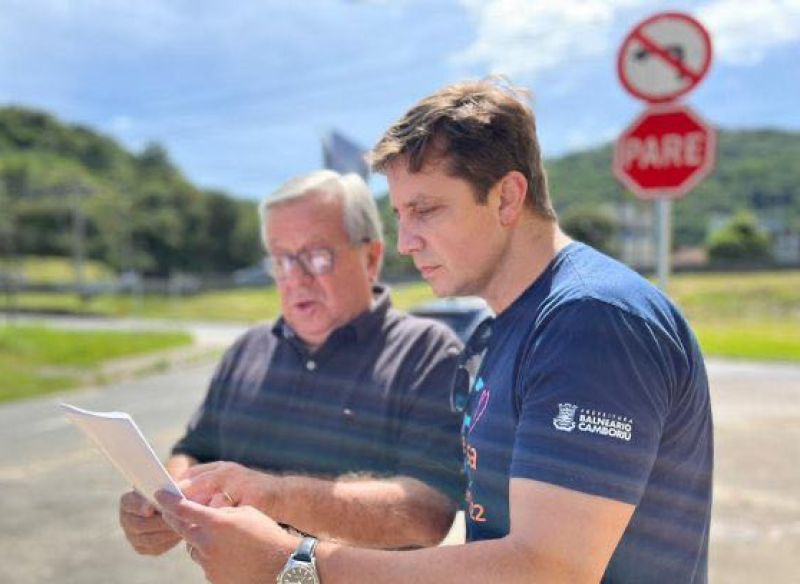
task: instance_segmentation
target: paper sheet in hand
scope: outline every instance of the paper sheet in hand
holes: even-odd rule
[[[158,507],[153,494],[160,489],[170,490],[183,497],[183,495],[162,464],[131,416],[123,412],[93,412],[64,403],[60,405],[66,417],[86,434],[134,488],[154,505]]]

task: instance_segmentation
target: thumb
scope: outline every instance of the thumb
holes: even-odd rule
[[[210,508],[195,502],[188,500],[173,492],[161,489],[155,493],[155,497],[162,509],[162,513],[170,515],[186,525],[196,524],[202,526],[206,525],[214,520],[217,512]],[[182,531],[178,530],[183,535]]]
[[[191,500],[209,506],[209,502],[220,489],[214,480],[206,475],[201,475],[193,478],[186,478],[180,481],[178,485],[185,497]]]

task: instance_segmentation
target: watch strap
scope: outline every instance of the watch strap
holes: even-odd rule
[[[317,538],[309,537],[304,537],[298,546],[292,557],[295,561],[311,562],[314,556],[314,552],[318,542]]]

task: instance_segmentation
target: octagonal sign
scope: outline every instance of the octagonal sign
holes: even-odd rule
[[[640,198],[647,199],[664,198],[677,198],[683,196],[701,181],[715,167],[715,130],[687,106],[678,104],[650,106],[620,135],[615,146],[613,168],[615,176],[630,190]]]

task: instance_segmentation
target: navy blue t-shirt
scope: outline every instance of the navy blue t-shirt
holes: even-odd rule
[[[463,424],[468,490],[467,532],[470,541],[500,538],[509,533],[509,478],[532,479],[636,505],[635,511],[608,565],[603,582],[695,583],[707,581],[707,557],[712,485],[713,436],[707,377],[700,349],[684,318],[656,287],[620,263],[578,242],[565,247],[536,281],[496,319],[489,347],[478,375]]]

